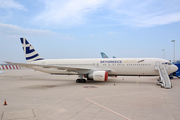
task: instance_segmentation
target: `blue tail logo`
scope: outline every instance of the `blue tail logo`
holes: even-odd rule
[[[25,57],[27,62],[37,61],[40,60],[45,60],[41,57],[40,56],[35,50],[31,44],[29,44],[29,42],[24,38],[20,38],[21,44],[22,42],[22,47],[24,51]]]
[[[102,59],[103,58],[110,58],[103,52],[101,52]]]

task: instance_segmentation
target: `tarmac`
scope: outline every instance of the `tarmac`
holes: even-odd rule
[[[0,74],[0,120],[180,120],[180,78],[175,78],[171,80],[173,87],[172,89],[168,89],[162,88],[155,83],[159,77],[158,76],[150,77],[128,76],[109,77],[108,81],[102,82],[87,81],[87,83],[76,83],[77,76],[75,75],[70,76],[66,75],[52,75],[36,71],[29,69],[23,68],[20,70],[4,70],[4,72]]]

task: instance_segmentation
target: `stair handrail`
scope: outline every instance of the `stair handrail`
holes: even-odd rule
[[[164,66],[165,72],[167,76],[169,76],[167,72],[166,66]],[[171,80],[167,81],[170,83],[171,86]]]
[[[159,74],[161,78],[163,85],[163,87],[165,87],[165,83],[166,84],[163,77],[161,73],[161,70],[159,66],[157,66],[159,71]]]

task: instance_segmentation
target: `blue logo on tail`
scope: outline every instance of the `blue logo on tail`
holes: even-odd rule
[[[103,58],[108,58],[108,56],[103,52],[101,52],[102,59]]]
[[[22,44],[22,48],[23,48],[26,59],[27,62],[30,62],[40,60],[45,60],[41,57],[40,56],[35,50],[31,44],[29,44],[29,42],[24,38],[20,38],[20,40]]]

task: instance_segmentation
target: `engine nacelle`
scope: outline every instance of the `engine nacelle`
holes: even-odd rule
[[[108,77],[108,72],[106,71],[94,71],[94,72],[89,74],[85,77],[88,77],[86,78],[90,80],[93,79],[95,81],[107,81]]]

